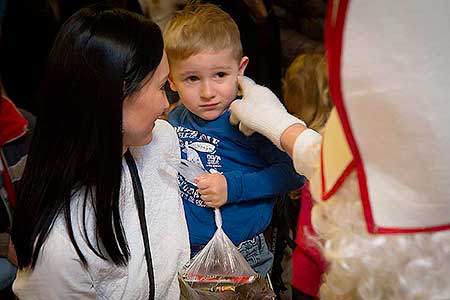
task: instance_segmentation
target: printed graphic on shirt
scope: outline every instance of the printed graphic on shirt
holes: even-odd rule
[[[201,133],[198,131],[179,126],[175,128],[179,138],[181,150],[181,157],[200,166],[204,171],[211,173],[221,173],[221,157],[217,153],[217,149],[220,143],[220,140],[214,137]],[[200,207],[206,207],[205,203],[200,197],[198,190],[195,184],[186,179],[182,176],[178,174],[178,182],[182,198]]]

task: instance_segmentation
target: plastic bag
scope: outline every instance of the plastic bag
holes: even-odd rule
[[[183,279],[193,287],[201,287],[209,290],[218,289],[226,290],[230,286],[254,282],[258,275],[250,266],[222,229],[222,221],[220,211],[217,207],[214,211],[217,229],[213,237],[208,243],[185,267],[182,274]]]
[[[220,210],[216,208],[214,211],[217,229],[213,237],[203,249],[195,256],[191,260],[181,271],[179,275],[179,281],[181,292],[181,299],[189,300],[270,300],[275,298],[273,291],[268,287],[267,282],[256,273],[251,267],[222,229],[222,220]],[[193,162],[183,159],[172,157],[166,157],[169,164],[176,169],[187,180],[195,185],[195,178],[207,172],[202,168]]]
[[[271,300],[275,299],[275,295],[273,291],[269,288],[265,280],[258,276],[256,280],[252,283],[248,284],[244,284],[236,286],[235,291],[214,292],[208,291],[203,290],[198,288],[193,288],[187,283],[179,275],[179,282],[181,294],[180,297],[181,300]]]
[[[208,172],[204,170],[204,169],[195,163],[187,160],[188,159],[183,159],[175,157],[170,155],[166,155],[165,158],[167,163],[179,172],[183,177],[194,185],[196,186],[195,179],[197,177]]]
[[[181,299],[190,300],[216,299],[239,300],[251,300],[274,299],[275,295],[268,286],[265,280],[258,275],[251,267],[222,229],[222,221],[219,209],[215,209],[215,220],[217,229],[213,237],[203,249],[195,256],[191,260],[183,269],[180,273],[179,280],[181,292]]]

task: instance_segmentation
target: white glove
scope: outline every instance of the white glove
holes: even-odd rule
[[[239,124],[240,131],[247,135],[251,135],[254,131],[258,132],[266,137],[281,150],[280,138],[283,132],[292,125],[298,123],[307,126],[304,122],[288,113],[285,108],[274,93],[267,88],[256,84],[254,81],[247,77],[240,77],[239,82],[243,95],[242,100],[237,100],[232,103],[230,107],[231,112],[230,121],[233,125]]]

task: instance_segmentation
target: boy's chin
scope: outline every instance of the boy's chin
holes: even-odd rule
[[[221,116],[224,112],[225,111],[209,111],[207,112],[203,112],[197,115],[198,116],[204,120],[208,121],[212,121],[215,120]]]

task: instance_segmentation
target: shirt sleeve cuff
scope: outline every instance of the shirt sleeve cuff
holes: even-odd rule
[[[239,201],[241,199],[243,190],[242,181],[242,172],[238,171],[231,171],[233,172],[229,172],[222,174],[225,176],[227,183],[227,203],[235,203]]]

